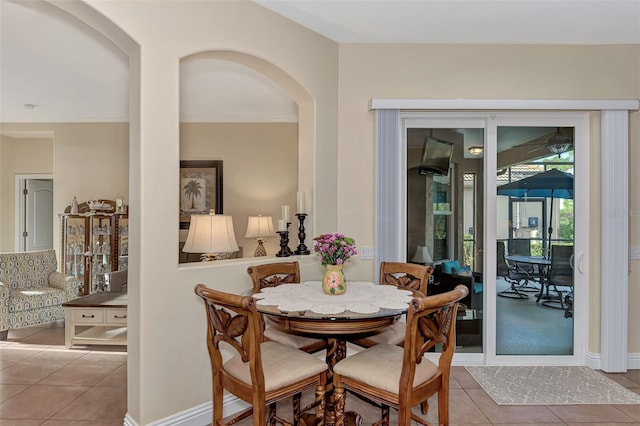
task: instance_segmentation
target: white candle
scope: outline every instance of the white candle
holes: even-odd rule
[[[278,219],[278,226],[277,230],[280,232],[284,232],[287,231],[287,227],[286,223],[287,223],[284,219],[280,219],[279,221]]]
[[[282,208],[282,219],[286,221],[286,222],[290,222],[290,209],[289,205],[283,205]]]
[[[297,213],[303,214],[306,213],[305,204],[305,193],[301,191],[297,191]]]

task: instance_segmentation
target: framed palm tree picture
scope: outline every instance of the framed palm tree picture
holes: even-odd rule
[[[180,198],[179,202],[180,214],[180,229],[189,229],[190,218],[192,214],[206,214],[213,208],[216,213],[223,214],[222,179],[222,172],[223,162],[218,160],[193,160],[191,161],[180,161]]]

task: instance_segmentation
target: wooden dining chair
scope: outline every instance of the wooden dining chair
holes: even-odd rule
[[[393,262],[381,262],[380,266],[379,279],[380,284],[394,285],[400,288],[418,291],[424,295],[427,295],[427,287],[429,279],[433,272],[433,267],[413,263]]]
[[[393,406],[398,412],[398,426],[409,426],[412,420],[424,425],[430,425],[425,419],[412,413],[412,407],[420,405],[424,416],[429,412],[428,399],[434,394],[438,393],[438,425],[449,425],[449,383],[451,363],[456,344],[455,337],[455,326],[458,302],[468,294],[468,289],[463,285],[459,285],[453,290],[432,296],[413,298],[408,311],[404,342],[404,347],[387,344],[380,344],[357,353],[337,363],[333,369],[334,399],[336,408],[337,426],[343,426],[345,422],[344,406],[345,402],[345,389],[380,405],[382,418],[379,424],[389,425],[389,409]],[[424,357],[425,353],[437,347],[440,351],[439,360],[435,363]]]
[[[262,319],[256,308],[255,301],[252,297],[231,294],[211,289],[200,283],[195,288],[195,293],[204,300],[207,320],[207,344],[212,370],[213,402],[213,426],[230,425],[253,414],[253,426],[273,425],[277,422],[290,425],[276,414],[276,402],[289,397],[293,396],[293,425],[299,425],[301,413],[314,408],[317,424],[324,425],[324,401],[327,376],[327,365],[317,357],[286,345],[264,340]],[[223,402],[225,390],[249,403],[253,406],[230,419],[223,419]],[[306,407],[300,408],[301,392],[315,387],[315,401]],[[226,344],[238,353],[224,362],[221,352],[222,344]]]
[[[273,287],[282,284],[300,284],[301,278],[298,262],[290,262],[272,263],[252,266],[248,267],[247,272],[252,280],[254,294],[266,287]],[[264,322],[265,326],[264,335],[267,339],[291,346],[302,350],[309,353],[314,353],[326,348],[326,344],[325,340],[307,336],[300,334],[286,331],[276,325],[271,324],[267,317]]]
[[[287,283],[300,283],[301,279],[300,271],[298,262],[295,261],[291,262],[271,263],[251,266],[246,270],[252,279],[253,287],[253,291],[256,293],[262,289],[268,287],[273,287]]]
[[[398,262],[380,262],[379,284],[394,285],[400,288],[417,291],[423,295],[427,295],[427,285],[430,277],[433,272],[433,267],[418,264]],[[382,343],[401,345],[404,343],[404,334],[406,326],[405,321],[399,321],[381,331],[359,338],[353,341],[356,345],[367,348]]]

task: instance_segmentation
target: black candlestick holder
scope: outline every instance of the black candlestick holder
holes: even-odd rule
[[[309,255],[310,251],[305,244],[306,234],[305,235],[304,221],[307,215],[308,214],[302,213],[297,213],[296,216],[298,218],[299,222],[298,234],[299,244],[295,252],[296,255]]]
[[[287,231],[276,231],[280,236],[280,251],[275,255],[278,257],[288,257],[293,254],[292,250],[288,247],[289,241],[289,233],[288,228],[291,223],[287,222]]]

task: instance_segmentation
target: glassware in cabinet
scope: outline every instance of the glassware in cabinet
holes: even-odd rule
[[[79,290],[79,294],[88,294],[87,258],[86,258],[88,242],[88,226],[87,217],[79,215],[61,214],[62,230],[62,247],[61,251],[62,257],[62,270],[66,274],[75,276],[80,286]]]
[[[114,254],[115,250],[114,215],[110,214],[95,214],[90,216],[91,236],[90,242],[91,244],[91,293],[98,291],[108,291],[108,281],[107,277],[109,273],[115,270],[115,258]]]
[[[124,270],[128,269],[128,234],[129,230],[128,225],[128,216],[125,214],[116,214],[116,234],[117,256],[117,270]]]

